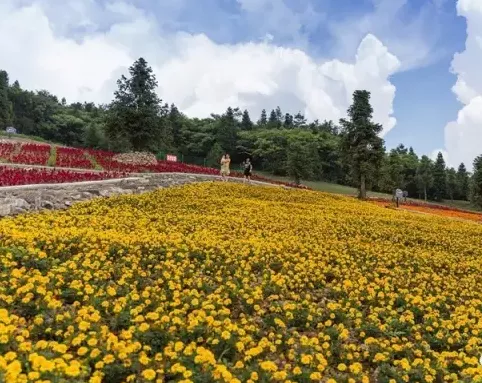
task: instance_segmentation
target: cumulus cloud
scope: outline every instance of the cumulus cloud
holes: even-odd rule
[[[335,17],[327,20],[327,27],[336,41],[334,50],[337,55],[345,57],[348,52],[359,44],[360,40],[368,33],[380,36],[382,40],[399,59],[401,63],[401,70],[408,70],[428,65],[436,61],[447,52],[438,49],[437,43],[442,33],[443,20],[445,16],[442,11],[443,5],[448,0],[433,0],[421,1],[418,9],[414,8],[414,2],[403,0],[367,0],[372,6],[372,10],[361,14],[354,12],[341,20]]]
[[[458,14],[467,20],[467,37],[464,51],[455,54],[452,63],[452,70],[457,76],[457,80],[452,90],[463,106],[459,112],[456,120],[447,124],[445,128],[445,146],[451,160],[451,165],[456,166],[459,162],[464,162],[468,168],[471,168],[474,158],[482,153],[482,148],[480,144],[482,135],[482,79],[480,75],[479,63],[482,59],[482,3],[478,0],[458,0],[457,5]]]
[[[116,87],[116,79],[140,56],[145,57],[153,68],[159,82],[159,94],[164,101],[176,103],[189,116],[206,117],[212,112],[221,113],[229,106],[247,108],[256,119],[262,108],[272,109],[278,105],[285,111],[295,113],[300,110],[309,118],[337,120],[345,115],[355,89],[371,90],[375,121],[384,125],[384,134],[394,127],[393,104],[395,88],[388,79],[400,68],[400,61],[373,35],[367,34],[353,53],[351,60],[332,60],[319,62],[300,49],[276,46],[268,41],[231,44],[217,44],[204,35],[165,31],[156,19],[131,5],[121,2],[112,2],[102,8],[103,20],[113,20],[108,28],[99,24],[86,7],[77,22],[80,27],[88,25],[88,30],[74,37],[65,31],[62,14],[50,13],[48,6],[53,0],[7,0],[0,5],[0,67],[8,71],[12,79],[18,79],[23,87],[31,89],[46,89],[61,97],[65,96],[69,102],[80,101],[109,102]],[[79,0],[70,0],[63,4],[79,7]],[[63,12],[73,12],[75,8],[69,8]]]

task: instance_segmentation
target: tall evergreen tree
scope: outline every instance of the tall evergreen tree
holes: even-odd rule
[[[416,175],[417,185],[421,194],[423,194],[424,201],[427,201],[428,195],[428,191],[432,186],[434,181],[433,172],[433,165],[432,161],[425,155],[421,157],[420,162],[418,166]]]
[[[286,113],[284,119],[283,125],[284,127],[289,129],[293,127],[294,125],[294,121],[293,117],[290,113]]]
[[[471,190],[472,198],[472,202],[476,205],[482,208],[482,155],[476,158],[473,163],[474,172],[472,178],[472,192]]]
[[[283,121],[283,115],[281,110],[279,106],[278,105],[275,111],[277,120],[279,124],[278,128],[279,126],[280,128]]]
[[[242,115],[241,126],[241,130],[245,131],[249,131],[253,129],[253,124],[250,117],[248,110],[244,110],[243,114]]]
[[[222,115],[218,122],[216,132],[216,142],[220,145],[224,152],[229,153],[233,158],[236,152],[237,136],[237,122],[235,118],[233,108],[228,107],[226,113]]]
[[[446,195],[449,199],[453,201],[457,195],[457,173],[455,169],[453,168],[449,168],[446,172]]]
[[[182,116],[175,104],[171,104],[168,116],[168,120],[171,127],[173,138],[173,143],[175,147],[179,149],[183,145],[182,134],[183,127],[182,120]]]
[[[0,129],[4,130],[4,129],[12,124],[12,114],[13,114],[11,101],[10,103],[9,98],[9,82],[8,73],[5,71],[0,71]]]
[[[267,114],[265,109],[263,109],[261,113],[260,119],[259,119],[257,123],[259,127],[264,127],[266,126],[268,121],[267,118]]]
[[[149,150],[152,151],[157,151],[162,141],[163,128],[160,119],[160,114],[161,110],[160,101],[155,91],[158,84],[151,68],[142,57],[129,68],[130,78],[123,76],[118,81],[118,89],[115,93],[114,101],[111,103],[106,124],[106,134],[108,139],[118,144],[123,149],[131,148],[137,151]]]
[[[445,161],[441,152],[439,152],[433,168],[433,179],[434,199],[441,202],[446,194],[447,187],[446,166]]]
[[[294,117],[294,123],[295,127],[299,128],[304,127],[306,126],[307,122],[304,116],[299,111]]]
[[[272,110],[269,117],[268,124],[268,128],[273,129],[275,129],[279,127],[280,122],[279,122],[277,114],[275,110]]]
[[[456,177],[457,189],[456,193],[457,199],[466,200],[468,199],[469,193],[469,175],[466,168],[464,163],[461,163],[458,168]]]
[[[373,176],[380,164],[383,158],[384,152],[383,140],[378,136],[382,130],[382,126],[372,121],[373,110],[370,104],[370,92],[363,90],[356,90],[353,95],[353,104],[349,107],[348,112],[349,120],[341,119],[340,123],[343,129],[341,136],[341,149],[346,161],[350,166],[354,177],[358,182],[359,192],[359,198],[366,199],[366,187],[367,179]]]

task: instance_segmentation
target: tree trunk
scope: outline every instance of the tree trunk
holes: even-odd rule
[[[427,200],[427,189],[425,185],[424,187],[424,198],[426,202]]]
[[[365,174],[362,174],[360,177],[360,186],[359,195],[359,199],[365,200],[366,198],[366,179]]]

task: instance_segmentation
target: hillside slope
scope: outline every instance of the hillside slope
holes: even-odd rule
[[[304,382],[482,382],[482,368],[477,365],[482,345],[482,225],[387,209],[348,198],[313,192],[251,187],[218,183],[193,185],[136,196],[124,196],[80,204],[67,211],[26,216],[0,221],[1,265],[0,319],[4,328],[0,361],[0,381],[10,381],[28,373],[46,379],[82,382],[131,378],[141,382],[164,378],[171,381],[209,382],[281,381]]]

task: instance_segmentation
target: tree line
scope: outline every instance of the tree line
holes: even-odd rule
[[[360,90],[353,94],[353,102],[347,112],[347,118],[339,121],[309,121],[299,112],[295,114],[285,113],[278,107],[270,111],[264,110],[255,119],[245,110],[230,106],[223,114],[212,114],[207,118],[191,118],[180,112],[176,106],[160,100],[156,92],[158,84],[150,66],[141,57],[129,69],[129,75],[119,78],[112,102],[106,106],[92,103],[69,103],[44,90],[32,91],[22,89],[18,81],[11,83],[7,72],[0,70],[0,130],[12,125],[20,133],[71,146],[118,151],[149,151],[163,156],[167,153],[176,154],[186,161],[217,167],[222,153],[230,153],[233,163],[239,163],[250,157],[256,170],[280,176],[288,176],[298,183],[302,180],[319,180],[358,187],[362,198],[366,197],[366,190],[391,193],[398,188],[408,191],[409,197],[438,201],[446,199],[471,201],[482,207],[482,155],[474,160],[472,174],[462,162],[456,169],[447,167],[441,152],[435,161],[424,155],[420,156],[402,144],[387,152],[384,142],[379,136],[382,126],[372,121],[373,110],[370,104],[370,92]]]

